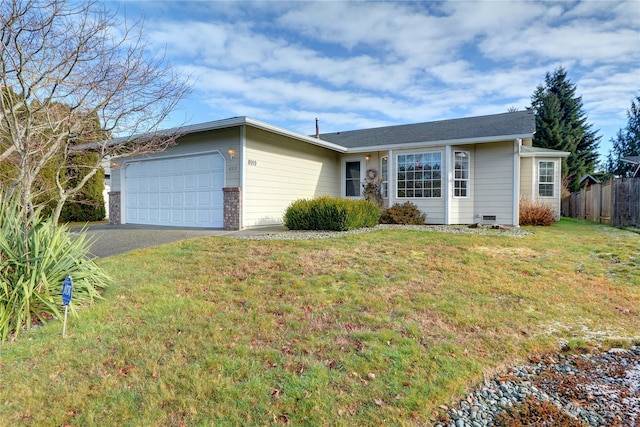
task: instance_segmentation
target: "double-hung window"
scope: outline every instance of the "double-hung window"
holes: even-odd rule
[[[454,197],[465,198],[469,196],[469,178],[470,172],[469,153],[464,151],[454,151]]]
[[[405,197],[410,198],[438,198],[442,196],[442,154],[439,152],[426,152],[428,153],[407,154],[397,155],[397,197],[401,198]]]
[[[555,162],[551,161],[540,161],[538,164],[538,195],[541,197],[554,197],[555,181]]]

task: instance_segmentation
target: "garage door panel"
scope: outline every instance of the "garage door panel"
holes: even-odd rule
[[[201,191],[200,190],[197,194],[197,200],[198,200],[197,204],[199,207],[210,206],[211,204],[211,196],[209,192]]]
[[[196,193],[194,192],[185,192],[184,197],[184,204],[185,208],[195,208],[196,206]]]
[[[184,187],[183,181],[183,177],[181,176],[177,176],[173,175],[172,177],[171,175],[171,190],[174,191],[179,191],[183,189]]]
[[[224,160],[220,154],[207,154],[203,155],[159,160],[149,160],[127,165],[125,172],[125,206],[126,222],[132,223],[164,225],[210,227],[223,227],[223,196],[222,189],[224,185]]]
[[[183,194],[179,193],[172,192],[171,195],[171,207],[174,208],[182,208],[183,206],[183,201],[184,199]]]
[[[169,191],[170,189],[170,177],[168,176],[160,176],[158,181],[159,183],[159,190]]]
[[[148,196],[148,203],[150,208],[158,208],[159,206],[159,194],[157,193],[149,193]]]
[[[185,190],[192,190],[196,188],[196,176],[192,174],[191,174],[184,176],[184,186]]]

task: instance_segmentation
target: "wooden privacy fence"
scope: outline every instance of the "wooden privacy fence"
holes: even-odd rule
[[[590,185],[562,199],[562,215],[574,218],[582,218],[597,222],[610,224],[614,226],[631,226],[640,227],[640,177],[634,178],[615,178],[603,183]]]

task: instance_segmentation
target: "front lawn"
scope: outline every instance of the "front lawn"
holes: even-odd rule
[[[536,234],[522,238],[398,230],[383,230],[335,239],[304,241],[252,241],[223,238],[203,238],[137,251],[98,262],[115,280],[102,301],[69,319],[66,339],[61,338],[62,322],[54,321],[11,342],[0,344],[0,425],[142,426],[259,425],[278,423],[296,425],[428,425],[437,417],[440,406],[460,397],[483,378],[535,354],[558,351],[561,340],[572,346],[625,345],[640,340],[640,235],[576,220],[564,220],[550,228],[527,228]]]

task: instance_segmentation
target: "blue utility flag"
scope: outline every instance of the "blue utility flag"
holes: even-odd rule
[[[64,339],[66,336],[66,327],[68,311],[68,307],[71,301],[72,297],[72,290],[73,286],[71,276],[67,276],[64,280],[63,284],[62,293],[62,300],[65,307],[64,319],[63,328],[63,333],[62,335]]]
[[[72,296],[72,290],[73,286],[71,276],[67,276],[64,281],[63,283],[62,296],[63,305],[66,306],[70,304]]]

